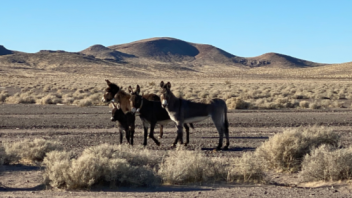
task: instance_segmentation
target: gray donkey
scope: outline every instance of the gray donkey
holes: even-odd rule
[[[183,144],[183,123],[193,123],[201,121],[209,117],[211,117],[216,127],[219,134],[219,142],[217,148],[215,149],[220,150],[223,144],[223,135],[225,132],[226,140],[226,144],[222,150],[227,150],[229,146],[229,135],[227,113],[227,108],[226,104],[223,100],[219,99],[212,99],[210,104],[198,103],[187,100],[181,98],[177,98],[171,91],[171,83],[169,82],[165,84],[162,80],[159,86],[162,88],[160,97],[162,106],[168,113],[171,119],[176,123],[177,129],[177,139]]]

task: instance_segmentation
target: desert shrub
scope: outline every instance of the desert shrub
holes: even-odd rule
[[[52,86],[50,85],[45,85],[43,88],[44,93],[45,92],[49,92],[52,88]]]
[[[48,104],[53,104],[62,103],[62,98],[61,98],[62,96],[58,94],[53,94],[51,93],[41,98],[36,101],[37,104],[43,104],[41,105]]]
[[[226,103],[229,109],[247,109],[249,107],[249,103],[248,103],[242,99],[238,98],[231,98],[226,100]]]
[[[2,91],[0,94],[0,102],[5,102],[6,98],[10,96],[9,95],[7,92]]]
[[[42,161],[46,154],[47,153],[54,150],[62,150],[62,146],[60,142],[42,139],[35,139],[33,140],[27,139],[24,140],[19,142],[9,143],[4,143],[5,152],[7,157],[7,163],[13,162],[17,162],[21,160],[24,161]]]
[[[319,146],[323,144],[328,144],[334,146],[338,146],[340,137],[331,130],[323,127],[312,126],[314,127],[301,127],[294,129],[287,129],[282,132],[284,133],[277,134],[271,137],[259,147],[255,151],[257,156],[260,156],[268,169],[273,169],[281,171],[287,171],[292,172],[297,171],[300,169],[303,158],[310,150]]]
[[[320,109],[321,107],[319,103],[315,101],[316,102],[309,103],[309,108],[312,109]]]
[[[25,93],[19,94],[21,93],[17,93],[12,96],[7,97],[5,100],[6,103],[13,104],[18,104],[22,103],[25,104],[35,103],[35,98],[31,95],[29,93]]]
[[[265,181],[264,180],[264,176],[265,176],[263,167],[261,161],[257,159],[261,159],[256,156],[256,153],[251,152],[247,152],[242,155],[242,157],[236,158],[235,158],[231,164],[233,165],[229,170],[227,180],[231,182],[252,182],[256,183]]]
[[[72,103],[80,107],[83,107],[91,106],[93,105],[93,101],[92,103],[91,99],[87,98],[86,99],[76,100]]]
[[[302,170],[300,174],[304,181],[315,181],[322,180],[329,181],[348,180],[352,179],[352,147],[341,149],[337,149],[328,145],[323,145],[318,148],[311,151],[311,153],[306,155],[302,163]]]
[[[300,107],[303,108],[308,108],[309,106],[309,102],[307,101],[300,101],[299,104]]]
[[[77,189],[88,188],[93,185],[102,184],[107,184],[111,186],[152,186],[160,183],[160,178],[155,173],[151,167],[154,165],[148,165],[148,161],[136,159],[139,153],[143,159],[143,152],[135,152],[132,158],[120,154],[121,151],[130,154],[137,150],[130,149],[129,147],[115,146],[104,144],[98,146],[87,148],[83,152],[77,159],[70,159],[70,154],[65,152],[55,152],[49,153],[47,157],[43,160],[46,167],[44,174],[44,183],[54,187],[70,189]]]
[[[176,151],[169,151],[167,156],[164,160],[160,167],[159,174],[162,178],[165,184],[177,184],[200,183],[204,183],[220,181],[225,181],[227,172],[223,164],[218,161],[215,161],[207,157],[202,153],[198,150],[194,151],[190,151],[184,150],[179,146]]]
[[[5,150],[5,149],[1,144],[0,146],[0,165],[7,164],[6,160],[7,162],[7,156]]]

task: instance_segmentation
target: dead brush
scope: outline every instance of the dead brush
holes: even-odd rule
[[[50,93],[49,94],[41,98],[36,100],[36,103],[39,104],[45,105],[46,104],[55,104],[62,103],[62,96],[60,94],[56,94]]]
[[[312,126],[314,127],[301,127],[294,129],[285,129],[283,133],[277,134],[269,138],[269,140],[265,142],[260,146],[256,150],[256,155],[262,158],[263,162],[268,169],[273,169],[279,171],[283,171],[294,172],[300,170],[303,157],[313,149],[323,144],[328,144],[337,147],[339,144],[340,136],[329,129],[322,127]]]
[[[44,160],[46,167],[44,174],[44,183],[53,187],[68,189],[82,189],[89,188],[94,185],[109,185],[110,187],[121,186],[152,186],[160,183],[160,178],[155,172],[152,167],[155,166],[156,161],[149,161],[149,154],[148,152],[135,149],[125,146],[120,146],[104,144],[98,146],[87,148],[83,152],[77,159],[70,159],[70,153],[64,152],[50,152]],[[134,157],[129,157],[130,153]]]
[[[5,164],[14,163],[21,161],[29,162],[42,161],[47,153],[56,150],[62,150],[63,148],[60,142],[42,139],[35,139],[33,140],[27,139],[24,140],[19,142],[9,143],[3,143],[6,156],[5,159]]]
[[[352,147],[340,149],[336,149],[336,148],[329,145],[323,145],[318,148],[311,151],[311,153],[306,155],[302,163],[302,170],[300,173],[300,175],[304,181],[321,181],[319,180],[327,181],[352,180]]]
[[[17,93],[12,96],[7,97],[5,100],[6,103],[13,104],[30,104],[35,103],[35,97],[32,95],[28,93]]]
[[[240,98],[231,98],[226,100],[227,107],[230,109],[248,109],[248,108],[250,104],[242,99]]]
[[[246,152],[241,157],[233,159],[231,163],[232,167],[230,168],[228,172],[227,181],[231,182],[246,183],[261,183],[265,182],[265,179],[264,168],[262,165],[262,163],[256,155],[256,153],[250,152]]]
[[[167,157],[165,157],[160,167],[159,174],[165,184],[175,184],[182,185],[180,184],[198,183],[200,184],[221,181],[226,181],[226,177],[227,173],[226,169],[224,165],[218,161],[215,161],[211,159],[206,157],[200,150],[192,151],[183,150],[183,147],[179,147],[174,151],[169,151]]]

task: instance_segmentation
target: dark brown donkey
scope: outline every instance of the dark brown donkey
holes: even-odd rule
[[[108,86],[105,90],[105,92],[102,98],[102,101],[105,102],[110,102],[110,101],[118,103],[120,107],[125,114],[130,111],[131,111],[130,100],[131,95],[127,93],[122,90],[122,87],[117,86],[116,84],[112,83],[108,80],[104,80],[106,81]],[[146,99],[152,101],[160,101],[160,97],[154,94],[147,94],[143,96]],[[159,138],[162,138],[163,134],[163,125],[160,125],[160,133]],[[115,94],[120,93],[117,95]]]
[[[166,123],[172,122],[167,112],[164,108],[161,107],[161,102],[159,101],[150,101],[146,99],[140,95],[140,88],[138,84],[135,93],[131,87],[129,87],[129,91],[131,94],[131,100],[130,98],[132,109],[131,111],[137,115],[139,115],[143,123],[144,129],[144,143],[142,144],[146,145],[147,143],[147,138],[148,128],[150,125],[150,130],[149,137],[154,140],[154,141],[157,145],[161,144],[155,139],[153,134],[154,132],[154,128],[156,124],[168,124]],[[183,124],[184,128],[185,126],[187,136],[187,140],[185,144],[186,146],[189,142],[189,128],[186,123]],[[177,142],[177,137],[174,142],[173,146],[175,146]],[[194,128],[192,124],[190,122],[190,127]]]
[[[112,102],[112,103],[114,107],[112,111],[112,114],[111,121],[116,121],[117,123],[117,127],[119,128],[120,138],[120,144],[122,144],[123,136],[123,131],[125,131],[126,138],[128,143],[132,145],[133,145],[133,140],[135,128],[135,116],[133,113],[129,112],[126,113],[126,114],[117,106]]]
[[[182,144],[183,140],[183,127],[184,123],[194,122],[198,122],[203,120],[209,117],[211,117],[216,127],[219,134],[219,141],[218,145],[216,149],[220,150],[223,144],[223,133],[226,137],[226,144],[223,149],[227,151],[229,144],[229,135],[227,113],[227,108],[226,104],[223,100],[219,99],[212,99],[210,104],[198,103],[187,100],[181,98],[177,98],[171,91],[171,83],[169,82],[165,84],[162,80],[160,84],[161,90],[161,94],[162,106],[168,113],[171,119],[176,123],[177,127],[177,138]]]

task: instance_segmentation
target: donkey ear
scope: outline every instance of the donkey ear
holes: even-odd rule
[[[140,86],[138,84],[136,88],[136,93],[139,94],[140,92]]]
[[[110,81],[106,79],[105,81],[106,81],[109,86],[111,83]]]
[[[161,80],[160,87],[163,88],[164,84],[163,80],[162,82]]]
[[[167,88],[170,89],[171,89],[171,83],[169,81],[166,85]]]
[[[131,86],[130,87],[129,85],[128,90],[131,95],[133,92],[133,90]]]

